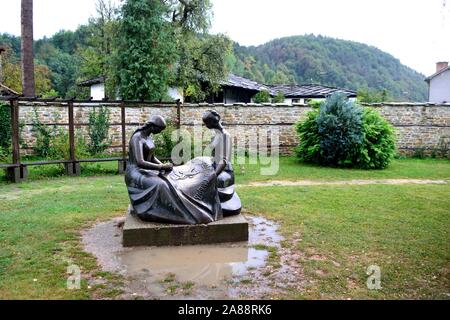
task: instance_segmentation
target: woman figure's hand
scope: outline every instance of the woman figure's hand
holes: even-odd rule
[[[168,171],[172,171],[173,169],[173,164],[171,163],[167,163],[169,164],[163,164],[162,166],[162,170]]]
[[[222,159],[218,165],[216,169],[216,176],[219,176],[226,167],[228,163],[229,162],[225,159]]]

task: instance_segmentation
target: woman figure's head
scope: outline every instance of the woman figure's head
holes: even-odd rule
[[[136,130],[136,132],[142,132],[148,135],[152,133],[157,134],[163,131],[167,126],[167,125],[163,117],[158,115],[156,115],[151,117],[149,121],[144,124],[144,125]]]
[[[204,123],[208,129],[222,129],[220,121],[221,119],[220,114],[213,110],[207,110],[203,115],[202,119]]]

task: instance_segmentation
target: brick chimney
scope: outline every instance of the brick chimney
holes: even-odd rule
[[[447,68],[448,66],[448,62],[437,62],[436,65],[436,72],[438,72],[442,70]]]

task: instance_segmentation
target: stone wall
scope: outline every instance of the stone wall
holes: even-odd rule
[[[439,105],[431,104],[405,103],[391,103],[387,104],[374,104],[370,106],[376,109],[396,128],[398,140],[397,146],[401,154],[411,155],[418,150],[423,150],[428,154],[438,149],[446,149],[447,155],[450,155],[450,104],[443,104]]]
[[[33,130],[36,115],[41,123],[56,127],[68,133],[68,107],[66,103],[62,104],[58,103],[38,103],[20,102],[20,109],[19,117],[22,128],[21,133],[22,147],[21,154],[31,154],[36,140]],[[126,132],[128,141],[136,128],[146,122],[151,114],[158,114],[168,119],[175,121],[177,112],[176,105],[155,105],[143,104],[127,106],[126,111]],[[109,136],[111,137],[112,143],[109,149],[113,152],[121,151],[121,110],[119,104],[110,103],[108,106],[110,113],[110,125]],[[97,104],[78,104],[74,103],[74,112],[75,134],[87,138],[89,115],[94,106],[100,106]]]
[[[299,119],[303,119],[311,109],[308,105],[240,104],[227,105],[221,104],[184,104],[181,110],[181,126],[191,131],[196,124],[200,124],[203,112],[210,109],[215,109],[221,114],[225,126],[235,139],[235,143],[242,145],[247,144],[250,136],[258,132],[270,136],[270,132],[279,133],[279,142],[282,154],[289,153],[294,146],[298,144],[298,139],[293,126]],[[425,150],[428,154],[437,149],[445,148],[450,155],[450,104],[437,105],[431,104],[403,103],[385,103],[364,106],[376,108],[396,129],[398,137],[398,149],[400,153],[410,155],[417,150]],[[25,125],[22,130],[22,139],[29,147],[21,152],[30,153],[35,139],[31,130],[35,109],[41,122],[49,124],[59,123],[63,129],[67,131],[68,117],[66,104],[36,103],[28,103],[22,102],[20,106],[20,121]],[[172,121],[176,121],[177,113],[176,105],[153,105],[143,104],[130,106],[126,108],[127,136],[127,142],[137,126],[144,123],[153,114],[158,114]],[[111,122],[110,136],[112,137],[111,151],[120,151],[121,145],[120,109],[117,104],[110,104]],[[74,109],[76,129],[78,134],[86,134],[89,113],[92,109],[92,104],[75,104]]]

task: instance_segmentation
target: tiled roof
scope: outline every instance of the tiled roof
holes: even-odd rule
[[[333,93],[338,92],[344,93],[350,97],[355,97],[358,95],[355,91],[344,89],[314,84],[298,85],[276,85],[268,86],[249,79],[232,74],[231,73],[226,81],[222,81],[221,85],[224,86],[240,88],[258,92],[263,91],[268,91],[273,97],[280,91],[288,98],[323,98]],[[80,86],[89,86],[100,83],[104,83],[105,79],[104,77],[98,77],[77,84]]]
[[[13,96],[20,95],[19,93],[6,86],[1,83],[0,84],[0,96]]]
[[[303,85],[280,85],[270,86],[271,91],[270,91],[272,95],[276,95],[278,92],[282,92],[286,97],[293,97],[314,98],[318,98],[325,97],[334,93],[339,92],[343,93],[350,97],[355,97],[358,95],[355,91],[333,87],[325,86],[314,84],[307,84]]]
[[[270,89],[266,86],[258,83],[249,79],[231,74],[230,74],[227,80],[221,82],[222,86],[236,87],[240,88],[249,89],[247,90],[261,91],[265,90],[270,91]]]
[[[91,79],[78,83],[78,86],[86,86],[88,87],[97,84],[104,83],[105,81],[105,77],[101,76],[102,77],[99,77]]]
[[[336,92],[341,92],[351,97],[355,97],[358,95],[355,91],[344,89],[314,84],[298,85],[274,85],[270,86],[261,84],[246,78],[230,74],[227,80],[222,82],[222,86],[236,87],[256,91],[268,91],[273,96],[274,96],[281,91],[285,97],[294,98],[292,97],[307,98],[322,98],[327,96]]]

